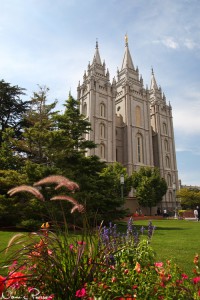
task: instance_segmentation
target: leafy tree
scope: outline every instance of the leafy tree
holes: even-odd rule
[[[123,174],[125,179],[124,186],[124,196],[127,195],[131,188],[131,180],[128,176],[125,168],[121,164],[117,163],[110,165],[106,166],[105,163],[100,162],[98,157],[94,157],[92,158],[87,158],[87,164],[86,169],[90,165],[88,176],[85,178],[85,168],[81,169],[82,172],[80,193],[78,194],[79,200],[81,197],[81,202],[86,201],[86,205],[89,216],[90,219],[100,221],[104,220],[106,222],[112,221],[124,216],[127,212],[123,207],[125,196],[122,200],[121,194],[120,179],[120,175]],[[97,166],[99,166],[99,173],[97,167]]]
[[[180,189],[177,193],[177,197],[178,199],[179,197],[182,208],[186,209],[189,208],[195,208],[197,205],[200,206],[200,191],[198,190],[183,188],[184,189]]]
[[[12,87],[10,83],[6,83],[3,79],[0,82],[0,117],[1,133],[5,131],[6,128],[11,128],[14,130],[15,136],[20,136],[22,132],[21,129],[24,123],[24,121],[23,117],[29,106],[29,102],[27,101],[22,101],[21,97],[26,94],[23,92],[26,90],[17,86],[13,86]],[[0,144],[1,146],[2,138],[2,134],[0,134]]]
[[[140,205],[144,207],[149,207],[150,211],[150,216],[151,214],[151,210],[153,206],[155,206],[161,201],[167,190],[167,186],[166,182],[164,178],[161,178],[159,171],[157,168],[146,167],[142,167],[139,171],[132,174],[133,186],[135,188],[136,194],[137,199],[139,204]]]

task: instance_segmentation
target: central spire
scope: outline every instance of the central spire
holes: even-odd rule
[[[132,69],[134,70],[134,66],[132,60],[129,50],[128,43],[128,37],[126,33],[125,38],[125,51],[123,60],[122,65],[121,71],[122,70],[127,68]]]
[[[97,62],[96,63],[101,65],[101,60],[98,48],[98,40],[96,40],[96,45],[95,54],[93,60],[93,62]]]

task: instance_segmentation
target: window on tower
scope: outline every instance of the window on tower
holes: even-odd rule
[[[169,173],[167,176],[167,181],[168,187],[171,187],[171,175]]]
[[[101,138],[105,138],[105,125],[101,123],[100,126],[100,136]]]
[[[101,117],[105,117],[105,106],[102,102],[100,105],[100,115]]]
[[[137,135],[137,158],[139,163],[143,163],[143,140],[141,135],[139,135],[141,134]]]
[[[82,110],[83,115],[87,116],[87,105],[84,101],[83,108],[83,112]]]
[[[105,145],[104,144],[100,144],[100,158],[105,159]]]
[[[167,134],[167,124],[165,123],[163,123],[163,134]]]
[[[167,140],[164,140],[164,148],[167,153],[169,151],[169,147],[168,142]]]
[[[170,160],[168,156],[166,156],[166,167],[169,168],[170,168]]]
[[[136,122],[136,126],[140,127],[141,125],[141,108],[138,106],[136,106],[135,114]]]

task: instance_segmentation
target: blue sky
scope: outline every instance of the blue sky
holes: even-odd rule
[[[82,83],[84,71],[94,55],[96,39],[98,39],[100,53],[102,61],[104,60],[112,78],[116,75],[117,67],[121,67],[124,51],[124,36],[127,32],[129,39],[129,47],[134,64],[139,70],[143,77],[145,86],[150,84],[151,68],[153,67],[157,82],[161,87],[173,109],[173,117],[179,176],[183,184],[200,186],[200,63],[200,0],[85,0],[0,0],[0,79],[27,89],[26,99],[30,98],[34,91],[38,91],[38,84],[50,87],[49,101],[58,100],[60,110],[70,90],[72,94],[76,99],[76,90],[79,79]]]

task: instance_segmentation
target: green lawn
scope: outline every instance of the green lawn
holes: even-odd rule
[[[183,220],[153,220],[153,224],[156,228],[151,244],[157,255],[157,261],[165,261],[171,259],[175,262],[187,273],[192,274],[193,266],[193,259],[195,254],[198,253],[200,254],[200,222],[189,221]],[[5,248],[10,238],[16,233],[0,231],[0,250]],[[134,224],[140,228],[143,224],[144,228],[148,226],[148,221],[147,220],[143,221],[135,221]],[[4,253],[0,251],[0,261],[2,262],[4,257]]]
[[[200,253],[200,222],[181,220],[153,220],[153,224],[156,228],[154,235],[152,239],[151,245],[155,251],[157,256],[157,261],[165,261],[171,259],[179,265],[186,273],[191,274],[194,266],[193,261],[194,256],[196,253]],[[149,221],[138,221],[134,223],[137,225],[144,225],[147,227]]]

